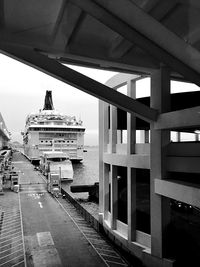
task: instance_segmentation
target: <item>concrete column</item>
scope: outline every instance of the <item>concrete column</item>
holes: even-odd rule
[[[99,117],[101,121],[101,123],[99,123],[99,125],[100,127],[102,122],[102,129],[99,128],[99,131],[101,131],[103,138],[103,142],[102,147],[104,151],[102,152],[107,152],[107,147],[109,140],[109,128],[108,130],[109,125],[107,124],[109,124],[108,117],[110,114],[108,114],[109,108],[109,104],[105,102],[103,102],[103,108],[102,106],[101,111],[103,114],[102,119],[100,114],[99,116]],[[100,113],[100,111],[98,112]]]
[[[151,168],[150,172],[151,186],[151,195],[150,199],[151,207],[151,251],[152,255],[162,258],[165,255],[164,250],[165,246],[164,231],[170,220],[170,207],[168,199],[155,194],[154,183],[154,179],[166,179],[166,168],[165,151],[165,147],[169,144],[170,140],[170,130],[154,130],[154,126],[152,122],[151,126]],[[161,69],[157,71],[152,75],[151,80],[151,107],[157,109],[160,113],[170,111],[170,77],[169,70],[165,67],[161,67]]]
[[[111,147],[111,153],[115,153],[116,152],[117,136],[117,108],[115,106],[111,106],[110,109],[110,127],[111,133],[110,137]]]
[[[102,217],[103,209],[103,202],[104,196],[103,187],[104,181],[103,164],[103,145],[104,139],[103,141],[104,133],[103,112],[103,101],[99,101],[99,220],[103,221],[101,220],[104,219],[100,217]]]
[[[149,143],[149,131],[147,130],[140,130],[140,137],[141,143]]]
[[[195,141],[199,142],[197,141],[199,141],[199,134],[197,133],[195,133]]]
[[[128,241],[131,242],[136,240],[136,170],[132,168],[128,167],[127,178],[128,178],[127,185],[128,206],[128,213],[127,211],[128,217]]]
[[[116,224],[118,208],[117,209],[118,201],[118,189],[117,172],[117,166],[111,165],[111,229],[116,229]]]
[[[107,164],[103,164],[104,177],[103,192],[103,209],[104,219],[108,220],[107,214],[108,216],[109,202],[109,165]]]
[[[145,130],[145,138],[144,142],[147,143],[149,143],[149,130]]]
[[[117,196],[118,192],[117,187],[117,167],[112,165],[111,166],[111,227],[112,229],[116,229],[117,210]],[[111,138],[111,153],[116,153],[117,134],[117,109],[115,106],[111,106],[110,111],[110,120]]]
[[[177,132],[177,142],[181,142],[181,132]]]
[[[127,113],[127,155],[129,155],[135,153],[136,134],[136,118],[133,114]],[[129,81],[127,85],[127,95],[130,97],[135,99],[136,97],[136,82],[134,81]]]
[[[128,205],[127,210],[128,208],[128,241],[130,242],[135,240],[136,238],[136,173],[135,169],[128,167],[127,170],[127,192],[128,202],[127,200]],[[136,118],[133,114],[127,113],[127,156],[131,156],[130,155],[135,153],[136,133]],[[129,97],[136,98],[136,82],[134,81],[129,81],[127,85],[127,94]]]
[[[105,206],[104,202],[105,186],[104,184],[106,183],[105,179],[106,179],[104,170],[103,155],[104,152],[107,151],[108,138],[108,104],[100,100],[99,103],[99,219],[101,223],[103,219],[102,217],[104,213],[104,206]]]
[[[121,144],[122,142],[122,131],[121,130],[117,130],[117,144]]]

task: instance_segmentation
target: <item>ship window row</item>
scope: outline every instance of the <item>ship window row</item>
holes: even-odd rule
[[[39,133],[39,139],[44,140],[42,139],[48,140],[46,139],[50,140],[54,139],[55,140],[60,138],[58,137],[62,137],[62,139],[76,139],[77,137],[77,133],[66,133],[62,134],[58,133],[54,134],[50,133]]]
[[[69,141],[59,140],[58,141],[54,141],[54,143],[74,143],[74,141],[73,140]],[[52,142],[50,139],[49,141],[47,140],[44,141],[44,140],[39,141],[42,143],[52,143]]]
[[[67,128],[69,129],[63,128],[52,128],[54,129],[50,128],[44,128],[30,127],[30,129],[29,127],[30,131],[55,131],[53,132],[58,131],[63,131],[67,132],[65,131],[70,132],[68,131],[75,132],[83,132],[86,130],[82,129],[76,129],[70,128],[72,129]]]
[[[66,149],[70,148],[74,148],[78,149],[78,148],[77,144],[65,144],[61,143],[59,144],[55,144],[54,147],[55,149],[58,148],[60,149],[62,146],[62,149],[66,148]],[[39,144],[39,148],[40,148],[42,149],[51,147],[51,148],[53,147],[52,144],[48,143],[41,143],[43,144]]]

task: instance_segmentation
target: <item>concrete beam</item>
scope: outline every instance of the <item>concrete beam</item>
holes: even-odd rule
[[[149,155],[146,154],[146,155],[133,154],[127,157],[126,155],[121,155],[116,153],[110,154],[112,153],[104,153],[103,155],[103,159],[104,163],[111,164],[117,166],[121,166],[133,168],[146,169],[150,169],[150,159]]]
[[[64,52],[66,48],[75,33],[82,18],[83,13],[81,9],[78,7],[73,5],[67,1],[63,1],[62,7],[56,23],[54,29],[54,31],[52,35],[52,39],[54,39],[54,45],[61,48],[63,52]]]
[[[52,55],[52,58],[59,58],[59,61],[66,64],[70,64],[79,65],[85,67],[93,67],[96,69],[103,69],[117,72],[115,71],[126,73],[131,73],[140,75],[144,74],[145,75],[150,75],[151,72],[155,71],[155,69],[159,69],[159,64],[156,64],[145,57],[139,56],[135,53],[134,60],[134,66],[130,63],[121,62],[120,60],[112,59],[105,56],[99,55],[98,54],[98,58],[93,58],[88,56],[82,56],[74,54],[67,53],[66,51],[63,53],[58,53],[57,51],[53,51],[52,50],[52,48],[46,47],[41,47],[41,52],[42,50],[45,54]],[[183,81],[183,77],[181,75],[177,75],[177,73],[173,73],[172,78],[182,81]],[[47,52],[51,51],[53,52]]]
[[[179,183],[175,181],[169,181],[165,180],[155,179],[155,185],[154,189],[157,194],[170,198],[189,204],[198,207],[200,207],[200,188],[192,187],[191,185],[183,184]]]
[[[81,8],[86,12],[134,44],[145,50],[150,55],[169,66],[172,70],[176,71],[192,82],[200,86],[200,53],[195,49],[180,38],[146,13],[132,2],[127,0],[107,1],[96,1],[98,4],[90,0],[69,0],[73,3]]]
[[[157,2],[151,10],[149,10],[149,12],[153,18],[154,18],[158,21],[160,21],[164,19],[166,15],[167,15],[174,9],[178,6],[178,4],[177,0],[169,0],[167,1],[161,1]]]
[[[124,56],[131,48],[133,45],[132,43],[125,39],[121,36],[117,36],[113,41],[111,45],[110,51],[109,52],[109,56],[113,58],[120,58]]]
[[[81,90],[102,100],[118,107],[128,112],[132,113],[146,121],[155,121],[157,117],[157,111],[142,104],[137,101],[118,92],[88,77],[61,64],[58,62],[30,49],[23,47],[10,46],[6,44],[0,44],[0,51],[5,54],[26,64],[39,70],[53,77]]]
[[[167,129],[177,129],[193,127],[197,127],[197,129],[199,128],[200,124],[200,106],[192,108],[190,108],[176,111],[164,113],[160,114],[160,115],[158,118],[157,122],[155,122],[154,127],[156,130]]]
[[[117,89],[125,85],[129,82],[132,81],[136,81],[140,79],[145,78],[145,76],[141,75],[137,75],[124,73],[122,74],[123,73],[119,73],[115,75],[108,80],[105,85],[112,88],[116,90]]]

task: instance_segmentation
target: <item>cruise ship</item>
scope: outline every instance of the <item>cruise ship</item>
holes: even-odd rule
[[[81,120],[76,120],[76,116],[70,116],[64,115],[55,110],[53,104],[52,95],[52,91],[46,91],[46,93],[43,110],[39,110],[39,112],[28,115],[26,120],[25,129],[23,133],[22,132],[23,137],[24,153],[29,159],[33,164],[38,165],[40,160],[41,155],[45,152],[52,151],[61,151],[66,153],[69,157],[72,162],[78,162],[82,161],[83,157],[84,143],[84,137],[85,129]]]

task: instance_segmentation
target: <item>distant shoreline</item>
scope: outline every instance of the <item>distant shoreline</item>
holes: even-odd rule
[[[99,148],[99,146],[97,145],[85,145],[84,148]]]

